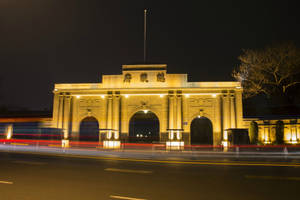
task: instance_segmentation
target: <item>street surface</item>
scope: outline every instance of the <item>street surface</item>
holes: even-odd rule
[[[81,200],[85,199],[96,200],[127,199],[131,200],[156,199],[161,200],[174,199],[202,199],[206,200],[213,199],[228,199],[232,200],[239,199],[247,200],[268,199],[298,199],[300,183],[300,159],[277,159],[266,162],[251,160],[226,157],[201,158],[194,161],[185,162],[170,158],[162,161],[156,160],[145,160],[129,158],[93,158],[86,156],[77,157],[70,155],[61,156],[49,155],[41,155],[30,153],[0,152],[0,200]]]

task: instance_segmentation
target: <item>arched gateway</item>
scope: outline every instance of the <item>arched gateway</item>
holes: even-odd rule
[[[213,143],[213,129],[211,121],[208,118],[204,117],[197,117],[192,121],[190,131],[191,140],[191,144],[199,144],[212,145]]]
[[[76,84],[55,84],[54,94],[53,117],[52,127],[64,129],[64,138],[70,138],[69,135],[81,135],[85,126],[86,121],[81,122],[82,116],[93,116],[99,120],[99,128],[102,140],[109,141],[119,141],[123,142],[134,141],[130,138],[141,134],[142,138],[146,138],[146,132],[137,133],[140,126],[148,126],[147,118],[136,111],[149,111],[149,117],[152,111],[159,120],[150,120],[149,123],[159,124],[153,133],[155,139],[148,140],[164,142],[169,141],[179,141],[185,144],[196,143],[212,143],[216,145],[220,144],[224,140],[223,135],[226,129],[233,128],[243,128],[242,119],[242,90],[239,82],[188,82],[187,78],[187,74],[168,74],[166,65],[123,65],[123,72],[119,75],[102,75],[102,83]],[[194,121],[195,116],[203,116],[204,112],[206,116],[210,116],[210,123],[213,128],[207,135],[205,140],[202,132],[200,138],[193,127],[198,127],[198,120]],[[135,125],[143,116],[145,120],[144,125]],[[141,139],[139,137],[139,141],[146,142]]]
[[[158,118],[153,112],[149,111],[139,111],[132,116],[130,120],[129,127],[129,141],[132,142],[141,142],[148,143],[159,142],[159,120]]]
[[[87,117],[83,119],[80,124],[79,139],[81,141],[98,141],[99,139],[99,125],[97,119],[93,117]]]

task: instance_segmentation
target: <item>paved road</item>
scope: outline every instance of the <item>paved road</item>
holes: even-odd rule
[[[222,160],[222,165],[209,164],[207,161],[200,161],[195,164],[164,162],[142,162],[134,160],[98,159],[90,159],[70,157],[61,157],[15,153],[0,152],[0,200],[58,200],[62,199],[67,200],[98,200],[127,199],[131,200],[148,199],[156,199],[160,200],[173,199],[222,199],[228,199],[232,200],[239,199],[247,200],[268,199],[278,199],[299,198],[300,178],[300,169],[298,161],[289,160],[288,163],[292,166],[286,167],[273,165],[273,166],[256,165],[248,166],[231,165],[232,161],[231,159]],[[241,163],[248,163],[244,159]]]

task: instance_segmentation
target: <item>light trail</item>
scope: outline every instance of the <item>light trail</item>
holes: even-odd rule
[[[13,184],[13,182],[7,181],[0,181],[0,184]]]
[[[38,152],[40,153],[32,152],[20,152],[26,154],[40,155],[55,156],[60,157],[81,158],[86,159],[107,160],[123,161],[136,162],[154,163],[171,164],[180,164],[201,165],[210,165],[231,166],[253,166],[274,167],[300,167],[300,163],[291,164],[287,163],[262,163],[264,162],[256,163],[252,163],[244,162],[244,163],[232,161],[233,162],[205,162],[207,161],[202,162],[201,160],[193,161],[185,161],[165,160],[158,160],[142,159],[122,158],[109,157],[99,156],[86,156],[78,155],[64,154],[60,154],[48,152]]]

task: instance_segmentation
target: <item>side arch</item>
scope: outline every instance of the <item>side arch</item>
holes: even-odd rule
[[[203,116],[197,116],[191,121],[190,126],[190,138],[191,144],[195,144],[212,145],[213,143],[213,125],[212,121],[208,118]]]
[[[99,124],[98,120],[94,117],[93,116],[89,116],[84,118],[80,121],[79,130],[79,140],[82,141],[99,141]]]

